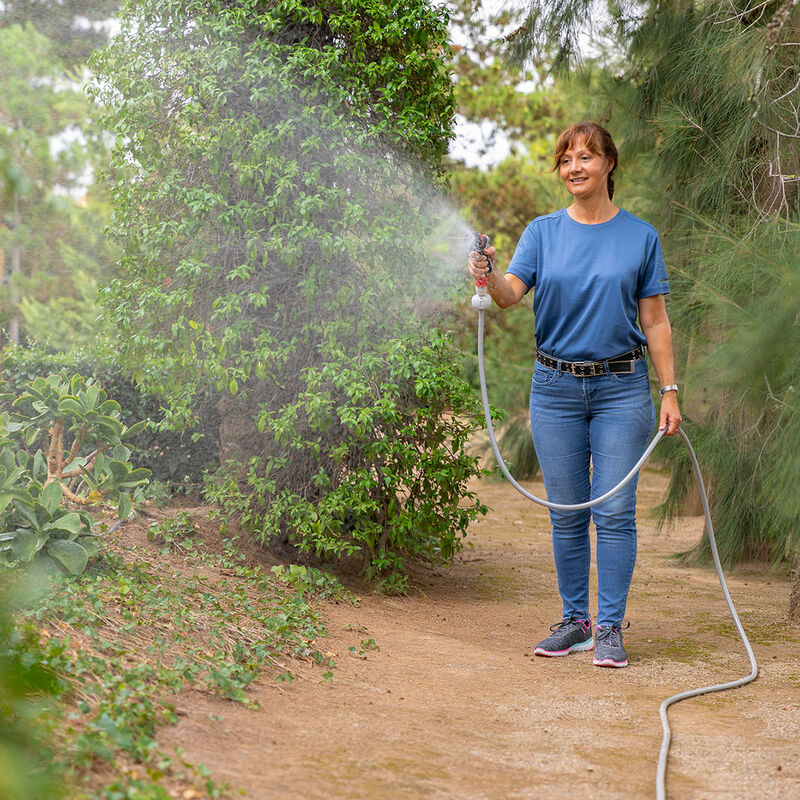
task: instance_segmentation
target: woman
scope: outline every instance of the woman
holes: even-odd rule
[[[679,431],[681,420],[674,377],[672,337],[664,299],[669,286],[658,234],[653,227],[612,203],[618,154],[609,132],[596,122],[578,122],[558,137],[553,165],[573,201],[569,207],[534,219],[524,231],[505,275],[495,271],[496,249],[470,253],[470,271],[474,277],[487,277],[489,294],[502,309],[515,304],[533,287],[537,353],[530,400],[532,436],[549,500],[566,504],[581,503],[605,493],[625,476],[645,449],[656,421],[643,345],[647,347],[661,387],[660,430],[671,436]],[[594,649],[595,666],[623,667],[628,664],[622,634],[627,597],[636,558],[635,479],[618,493],[590,510],[570,512],[551,510],[553,546],[564,617],[535,648],[535,655],[556,656]],[[589,610],[590,515],[597,529],[598,605],[594,638]]]

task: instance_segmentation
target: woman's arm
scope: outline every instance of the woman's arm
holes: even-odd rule
[[[639,320],[642,331],[646,338],[651,360],[658,376],[661,388],[675,383],[673,350],[671,326],[668,318],[663,294],[653,295],[638,300]],[[665,435],[675,435],[680,428],[682,419],[679,408],[676,391],[667,391],[662,398],[660,411],[659,430],[665,430]]]
[[[469,269],[474,278],[480,278],[487,277],[487,291],[497,305],[502,308],[506,308],[519,302],[529,289],[524,282],[515,275],[505,274],[501,275],[495,267],[496,261],[496,248],[489,246],[484,251],[484,256],[473,250],[469,255]],[[488,272],[490,259],[493,266],[492,271]]]

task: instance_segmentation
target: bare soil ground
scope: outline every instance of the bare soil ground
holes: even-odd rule
[[[323,668],[297,664],[298,679],[288,686],[265,679],[253,690],[259,711],[195,692],[180,697],[181,723],[162,732],[162,744],[182,747],[188,760],[206,763],[213,775],[254,800],[417,800],[523,800],[540,797],[621,799],[652,798],[661,733],[658,709],[663,698],[678,691],[745,676],[750,669],[713,572],[679,566],[668,556],[695,543],[702,529],[702,518],[685,518],[671,531],[657,533],[649,513],[666,488],[659,475],[645,473],[639,486],[640,548],[628,610],[631,627],[626,636],[630,667],[619,670],[593,668],[590,652],[556,659],[532,658],[532,647],[560,616],[546,510],[528,503],[506,484],[481,484],[480,495],[494,510],[470,530],[469,545],[451,569],[417,575],[408,597],[384,597],[362,592],[359,605],[329,604],[322,608],[330,638],[320,646],[339,662],[329,683],[322,679]],[[667,784],[669,799],[800,799],[800,631],[785,624],[790,585],[788,576],[753,567],[728,576],[729,587],[761,666],[759,680],[743,688],[685,702],[672,709],[673,742]]]

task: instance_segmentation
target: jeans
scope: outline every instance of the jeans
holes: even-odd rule
[[[581,378],[536,364],[532,381],[530,411],[533,440],[549,501],[570,504],[585,502],[608,491],[626,475],[644,451],[655,426],[655,411],[649,388],[647,361],[643,358],[636,361],[634,373]],[[597,531],[598,603],[597,624],[604,626],[619,624],[624,618],[628,592],[634,569],[637,547],[635,513],[637,475],[618,493],[597,506],[574,512],[550,510],[553,533],[553,549],[564,618],[589,618],[589,575],[591,555],[589,532],[590,516],[594,521]]]

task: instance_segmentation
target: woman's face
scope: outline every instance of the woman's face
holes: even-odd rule
[[[588,149],[585,142],[582,138],[576,138],[560,159],[559,170],[560,176],[568,192],[576,198],[584,199],[596,196],[607,196],[607,177],[614,165],[607,157],[595,153]]]

